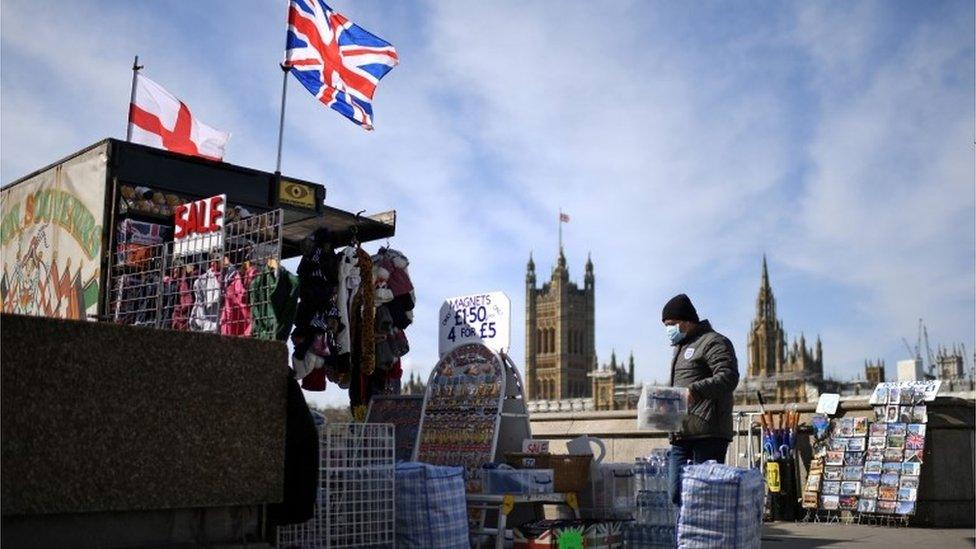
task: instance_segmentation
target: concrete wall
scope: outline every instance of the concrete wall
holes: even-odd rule
[[[258,507],[282,500],[288,351],[283,343],[97,323],[6,315],[0,318],[0,436],[3,542],[19,546],[17,532],[37,536],[75,535],[77,539],[99,539],[100,545],[139,544],[138,531],[145,531],[144,543],[176,542],[181,528],[170,527],[172,538],[160,534],[153,522],[207,524],[207,517],[241,516],[240,521],[212,519],[201,531],[212,542],[223,538],[213,530],[226,522],[222,535],[239,541],[244,522],[252,534],[256,529]]]
[[[973,526],[976,513],[974,498],[974,457],[975,452],[974,433],[976,402],[971,395],[967,398],[940,397],[929,404],[926,446],[919,491],[918,513],[913,522],[918,525],[963,527]],[[636,457],[645,455],[655,448],[668,446],[667,433],[636,430],[636,410],[607,412],[533,413],[530,419],[533,437],[550,441],[552,452],[564,452],[567,441],[584,434],[602,438],[607,448],[606,462],[632,462]],[[811,455],[809,423],[816,405],[803,403],[797,407],[801,414],[800,440],[798,446],[801,462],[801,478],[805,479]],[[865,400],[847,400],[841,402],[836,417],[868,417],[874,421],[873,409]],[[746,466],[745,454],[747,442],[746,424],[743,420],[742,430],[737,438],[740,452],[739,465]],[[736,464],[736,440],[730,446],[727,463]],[[735,412],[758,412],[758,406],[736,406]],[[766,410],[783,411],[784,405],[769,405]],[[758,448],[758,439],[753,440]]]

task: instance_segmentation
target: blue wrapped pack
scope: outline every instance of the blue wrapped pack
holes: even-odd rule
[[[466,549],[470,546],[469,537],[464,475],[463,467],[439,466],[416,462],[401,462],[396,465],[396,491],[395,496],[396,518],[396,546],[403,548],[427,548]]]
[[[761,532],[765,490],[763,477],[758,469],[741,469],[713,462],[688,466],[684,469],[682,487],[682,504],[678,520],[677,547],[687,549],[721,548],[736,549],[759,548],[761,543]]]

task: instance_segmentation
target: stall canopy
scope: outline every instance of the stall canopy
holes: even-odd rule
[[[369,215],[351,212],[325,205],[326,188],[320,184],[231,164],[183,155],[114,139],[107,139],[71,156],[108,144],[107,197],[107,214],[112,217],[116,196],[122,186],[141,187],[173,194],[192,200],[226,193],[229,206],[239,206],[254,214],[280,208],[283,214],[282,259],[300,255],[300,242],[318,227],[326,227],[336,235],[336,244],[343,244],[355,237],[361,243],[392,237],[395,233],[396,213],[392,211]],[[62,160],[11,183],[15,185],[62,162]],[[172,221],[170,215],[158,214],[156,221]],[[152,222],[153,214],[142,215]]]

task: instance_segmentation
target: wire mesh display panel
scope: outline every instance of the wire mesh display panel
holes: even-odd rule
[[[313,518],[305,523],[278,528],[278,547],[378,548],[393,547],[395,520],[394,508],[395,464],[394,425],[388,424],[337,423],[320,426],[320,488]]]
[[[167,227],[125,219],[118,225],[116,250],[110,273],[110,297],[107,320],[119,323],[170,329],[219,333],[229,335],[273,338],[273,331],[262,328],[274,324],[270,292],[280,259],[282,210],[276,210],[227,223],[223,231],[196,236],[191,243],[162,242],[166,237]]]

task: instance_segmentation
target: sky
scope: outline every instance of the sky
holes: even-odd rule
[[[659,316],[662,305],[677,292],[689,293],[700,314],[732,340],[744,370],[746,335],[754,313],[763,253],[787,336],[822,337],[826,374],[845,380],[862,374],[864,359],[884,358],[891,377],[897,360],[908,358],[901,337],[914,344],[919,317],[924,319],[933,345],[964,343],[971,366],[976,328],[976,175],[974,165],[974,6],[972,2],[660,2],[418,2],[333,0],[331,7],[395,45],[402,61],[380,84],[374,100],[375,132],[366,132],[320,104],[293,80],[289,84],[282,173],[326,185],[328,204],[353,211],[398,210],[397,236],[389,243],[409,256],[418,302],[405,369],[425,376],[437,359],[437,310],[446,297],[500,289],[513,299],[511,356],[523,364],[525,268],[531,252],[542,280],[556,261],[558,210],[570,214],[563,239],[571,278],[581,284],[587,254],[592,254],[596,279],[596,347],[601,362],[634,352],[638,379],[667,379],[670,354]],[[282,0],[37,2],[1,0],[0,19],[0,179],[4,184],[104,137],[124,138],[133,56],[138,54],[145,74],[176,94],[205,123],[232,133],[225,161],[273,172],[280,100],[286,5]],[[307,395],[316,404],[345,404],[345,393],[332,385],[325,393]]]

